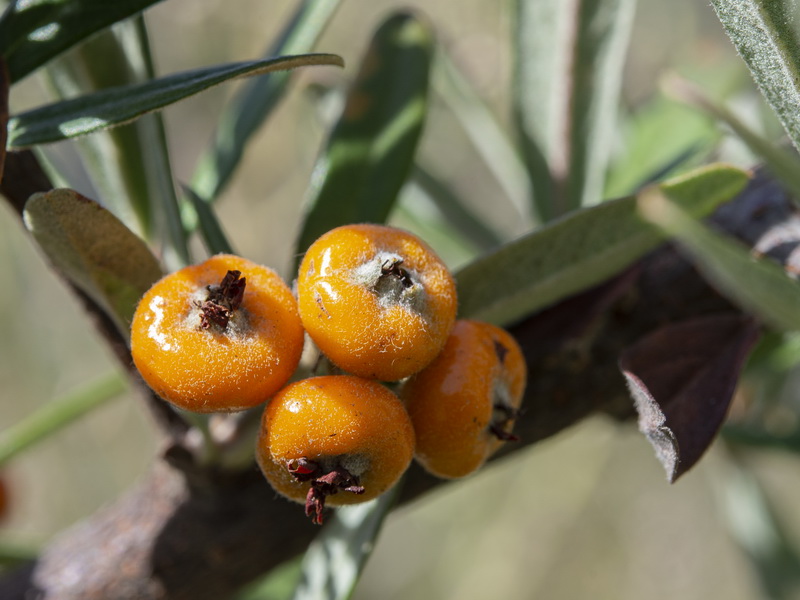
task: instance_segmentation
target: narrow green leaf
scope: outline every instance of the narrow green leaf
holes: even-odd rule
[[[339,56],[328,54],[309,54],[246,62],[232,63],[182,72],[139,84],[117,87],[35,109],[12,118],[9,123],[9,146],[15,148],[52,142],[75,137],[129,122],[142,115],[164,107],[234,78],[257,75],[304,66],[317,65],[343,65],[342,60]]]
[[[441,98],[457,119],[472,143],[473,147],[493,174],[508,199],[522,218],[532,225],[538,224],[541,220],[540,216],[531,214],[531,183],[521,157],[507,134],[502,128],[494,114],[478,95],[473,87],[448,55],[446,49],[437,50],[437,59],[434,64],[434,75],[432,79],[432,88]]]
[[[800,104],[800,42],[794,28],[797,6],[792,0],[711,0],[721,22],[732,42],[750,70],[755,81],[769,104],[775,112],[796,148],[800,151],[800,113],[797,109]]]
[[[33,445],[46,439],[57,431],[68,425],[92,410],[125,391],[127,384],[123,376],[115,372],[95,381],[68,395],[50,402],[18,423],[0,432],[0,466]]]
[[[146,245],[107,210],[95,202],[70,189],[58,189],[45,193],[34,194],[27,202],[24,213],[25,224],[49,259],[58,270],[106,310],[126,339],[129,335],[129,325],[139,299],[161,275],[159,264]]]
[[[800,331],[800,283],[790,278],[778,264],[769,259],[758,259],[739,243],[713,231],[687,214],[657,190],[651,189],[643,193],[639,200],[640,213],[649,221],[677,239],[683,248],[691,254],[697,267],[717,288],[745,310],[750,312],[775,329],[786,331]]]
[[[745,425],[734,423],[729,423],[722,429],[722,435],[727,442],[739,445],[757,448],[778,450],[800,454],[800,430],[795,430],[785,435],[780,435],[766,429],[761,426]]]
[[[716,470],[718,479],[716,487],[722,515],[727,523],[731,536],[739,545],[748,558],[761,583],[765,598],[773,600],[789,600],[795,597],[800,581],[800,553],[795,543],[787,533],[789,529],[780,517],[762,486],[751,470],[732,457],[722,468]]]
[[[211,205],[206,202],[188,186],[183,186],[184,195],[188,198],[197,214],[200,234],[207,249],[211,254],[226,253],[231,254],[235,253],[217,218]]]
[[[377,31],[363,60],[360,71],[349,93],[343,113],[331,134],[326,147],[316,165],[310,192],[310,209],[297,243],[297,251],[300,255],[319,235],[336,226],[354,222],[385,222],[402,186],[410,173],[418,140],[421,133],[427,109],[428,78],[433,49],[432,33],[429,25],[412,13],[397,13],[387,19]]]
[[[757,373],[761,371],[772,375],[792,372],[800,363],[800,332],[765,332],[759,344],[751,354],[748,364],[748,377],[753,371]]]
[[[127,225],[150,241],[160,236],[159,245],[163,245],[165,263],[176,268],[191,262],[185,233],[180,218],[166,143],[166,134],[159,114],[148,114],[132,123],[80,138],[76,142],[83,163],[102,199]],[[78,48],[53,62],[46,70],[53,88],[62,99],[74,98],[91,91],[119,86],[144,83],[155,78],[147,33],[142,17],[137,17],[98,34]]]
[[[424,167],[416,164],[413,173],[413,180],[441,212],[446,221],[458,231],[479,250],[486,251],[493,249],[501,245],[502,236],[469,208],[447,184]]]
[[[745,370],[742,375],[742,385],[747,389],[750,396],[758,399],[748,411],[747,419],[739,419],[727,425],[723,432],[729,440],[745,443],[763,444],[790,449],[793,443],[795,452],[800,450],[800,429],[797,425],[800,412],[795,408],[791,409],[792,414],[789,418],[776,420],[774,416],[784,410],[787,394],[794,393],[794,376],[800,363],[800,332],[784,332],[772,330],[762,331],[760,339],[749,355]]]
[[[643,221],[637,214],[636,197],[627,197],[575,212],[472,263],[457,274],[461,317],[481,319],[501,325],[509,325],[555,302],[599,283],[618,273],[665,239],[658,229]],[[659,187],[665,194],[696,217],[706,215],[721,203],[730,199],[745,186],[748,176],[742,170],[723,165],[712,165],[664,183]]]
[[[612,146],[622,69],[636,0],[576,0],[570,3],[559,0],[517,0],[515,43],[515,62],[514,110],[521,137],[523,156],[531,178],[535,204],[540,215],[547,221],[580,206],[596,204],[602,197],[605,172]]]
[[[143,162],[149,199],[147,203],[152,204],[155,223],[163,239],[163,260],[170,270],[181,268],[192,262],[192,258],[188,243],[188,236],[183,226],[179,204],[172,172],[166,130],[161,113],[146,114],[136,123],[138,136],[144,149]],[[145,80],[142,85],[155,81],[155,70],[147,30],[142,17],[135,19],[128,43],[130,58],[141,65],[137,70],[138,77]]]
[[[18,81],[51,59],[92,34],[122,20],[137,14],[160,0],[71,0],[16,0],[7,7],[0,19],[0,54],[6,57],[12,82]]]
[[[300,581],[292,600],[345,600],[350,597],[373,548],[383,522],[394,502],[398,486],[376,499],[366,503],[337,509],[336,515],[309,547],[303,559]]]
[[[188,236],[183,226],[178,198],[175,190],[165,126],[161,114],[148,114],[143,117],[138,125],[141,132],[141,138],[147,150],[144,155],[144,164],[147,175],[148,192],[151,199],[158,199],[154,212],[164,240],[163,249],[163,260],[170,270],[181,268],[193,262],[188,243]]]
[[[258,129],[283,97],[291,77],[292,72],[277,72],[249,81],[228,105],[220,117],[212,147],[200,158],[190,186],[200,198],[210,202],[214,200],[226,184],[238,165],[245,147],[251,137]],[[301,3],[275,43],[265,53],[266,57],[301,54],[310,52],[338,8],[341,0],[328,0],[324,2],[305,1]]]
[[[102,201],[134,231],[150,241],[153,235],[153,217],[146,170],[144,164],[146,152],[137,122],[78,139],[76,145],[84,166]],[[149,78],[141,70],[141,57],[136,61],[125,52],[125,40],[134,37],[135,25],[129,21],[102,31],[73,50],[53,60],[43,69],[50,87],[59,99],[74,98],[95,90],[144,81]]]
[[[676,77],[671,78],[664,83],[668,91],[676,97],[686,103],[699,109],[729,126],[733,131],[752,151],[763,159],[773,174],[779,178],[792,192],[795,199],[800,199],[800,160],[794,152],[790,154],[774,143],[766,139],[754,131],[723,105],[715,102],[697,86],[686,80]]]
[[[426,194],[418,187],[412,184],[403,193],[388,223],[393,226],[406,230],[418,236],[435,249],[440,258],[454,269],[467,264],[481,254],[458,231],[454,230],[451,224],[444,219],[442,215],[431,210],[430,201]]]
[[[700,160],[709,154],[716,146],[721,136],[719,128],[713,120],[689,107],[659,95],[622,120],[621,131],[623,153],[614,160],[609,170],[605,192],[605,197],[614,198],[633,193],[644,185],[675,175],[675,169],[701,165]],[[654,176],[662,172],[660,177]]]

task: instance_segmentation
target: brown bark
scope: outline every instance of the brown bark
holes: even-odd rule
[[[229,597],[242,585],[304,549],[319,529],[306,520],[301,507],[276,497],[254,467],[242,473],[229,473],[198,467],[178,445],[171,448],[142,483],[115,504],[60,535],[34,563],[0,581],[0,598],[114,599],[219,599]],[[636,340],[664,324],[702,315],[733,313],[737,310],[708,286],[672,247],[663,247],[615,279],[540,313],[511,329],[524,349],[531,370],[524,412],[515,430],[523,442],[506,444],[505,453],[513,452],[559,431],[599,410],[623,418],[632,414],[632,405],[616,363],[621,352]],[[790,263],[800,235],[800,220],[781,189],[761,176],[739,198],[716,214],[715,223],[763,251]],[[441,483],[414,466],[409,473],[400,498],[408,502]]]

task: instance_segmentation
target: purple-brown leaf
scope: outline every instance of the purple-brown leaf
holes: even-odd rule
[[[525,415],[515,423],[515,434],[527,443],[547,438],[572,425],[605,405],[615,394],[605,389],[603,383],[588,375],[595,393],[585,393],[585,380],[583,390],[575,394],[571,386],[578,381],[577,373],[585,374],[590,365],[596,364],[593,354],[594,342],[606,312],[632,289],[642,269],[635,265],[603,284],[561,301],[509,328],[523,350],[528,370],[529,383],[523,402]],[[620,383],[616,379],[608,381],[614,385]],[[507,444],[504,451],[513,451]],[[617,349],[611,355],[619,354]]]
[[[697,462],[716,436],[725,418],[744,362],[759,335],[759,328],[751,317],[733,314],[718,314],[684,321],[661,328],[643,338],[624,352],[619,363],[639,415],[639,427],[654,447],[657,457],[664,467],[669,481],[673,482]]]

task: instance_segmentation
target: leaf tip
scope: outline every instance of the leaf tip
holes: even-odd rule
[[[639,214],[647,221],[656,224],[663,222],[670,209],[670,203],[665,195],[657,185],[651,185],[644,188],[636,195],[637,207]]]
[[[666,424],[666,417],[655,400],[649,393],[645,384],[629,371],[621,369],[630,393],[634,400],[635,407],[638,414],[638,423],[639,429],[645,436],[653,448],[657,458],[663,467],[669,483],[674,483],[680,474],[679,469],[680,457],[678,440],[672,430]]]

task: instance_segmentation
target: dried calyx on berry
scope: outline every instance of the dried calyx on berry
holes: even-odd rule
[[[489,432],[499,440],[505,442],[510,441],[514,442],[519,441],[519,437],[511,433],[514,423],[522,413],[519,405],[521,398],[515,397],[509,387],[509,377],[495,377],[494,381],[491,420],[488,427]],[[518,369],[519,360],[510,366],[506,364],[511,348],[516,348],[515,352],[519,353],[516,342],[510,336],[502,341],[494,339],[494,352],[501,372],[505,370],[513,370]],[[509,338],[511,342],[508,347],[504,344],[509,343]]]
[[[518,415],[526,380],[526,365],[520,348],[507,332],[490,324],[473,321],[457,321],[443,351],[432,364],[403,384],[402,394],[417,434],[416,458],[431,474],[446,478],[462,477],[475,471],[505,442],[518,439],[511,431]]]
[[[361,224],[344,226],[330,231],[318,239],[307,251],[298,273],[298,304],[304,327],[321,351],[338,367],[359,376],[387,381],[398,381],[422,369],[433,360],[442,348],[455,320],[457,302],[455,282],[445,265],[427,245],[412,234],[391,227]]]
[[[323,467],[320,463],[302,457],[288,461],[287,469],[292,476],[300,482],[308,482],[310,487],[306,496],[305,507],[305,514],[316,524],[322,524],[326,497],[336,494],[340,491],[361,495],[365,493],[365,488],[359,485],[359,478],[340,464],[330,467]]]
[[[403,267],[404,259],[396,254],[380,253],[371,260],[365,262],[355,270],[353,280],[357,284],[362,286],[372,292],[381,306],[387,308],[397,304],[403,304],[414,310],[424,310],[424,286],[419,282],[420,276],[416,272],[411,273]]]
[[[224,330],[227,326],[233,312],[237,310],[242,303],[246,286],[246,278],[241,277],[241,271],[235,270],[228,270],[219,285],[211,285],[207,286],[208,295],[205,301],[199,304],[200,312],[200,328],[209,329],[213,324]]]
[[[290,289],[273,270],[234,255],[215,255],[203,263],[183,268],[162,278],[140,300],[131,325],[131,351],[134,362],[146,383],[161,397],[180,408],[196,412],[227,412],[248,409],[263,403],[287,382],[298,365],[304,342],[304,335],[295,300]]]
[[[256,448],[256,459],[268,481],[277,492],[294,501],[304,503],[306,513],[314,523],[322,524],[324,507],[359,503],[375,498],[391,488],[406,470],[413,456],[414,444],[414,431],[405,409],[397,396],[378,382],[347,375],[333,375],[310,378],[290,384],[275,396],[265,408]]]

